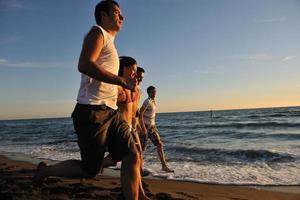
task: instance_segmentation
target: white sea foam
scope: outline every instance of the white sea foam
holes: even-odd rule
[[[0,151],[11,153],[21,153],[26,155],[30,155],[37,158],[59,161],[70,159],[79,159],[80,157],[79,151],[68,151],[69,147],[62,145],[41,145],[43,146],[35,145],[10,145],[8,146],[0,146]]]
[[[148,156],[144,164],[145,169],[151,173],[155,177],[157,177],[172,180],[180,180],[205,183],[231,184],[244,185],[300,185],[300,162],[286,163],[269,163],[271,164],[255,162],[246,164],[244,163],[224,163],[220,164],[214,163],[199,163],[182,161],[176,162],[168,162],[169,167],[176,171],[173,173],[166,173],[161,170],[161,166],[155,154]],[[70,159],[80,159],[80,152],[75,150],[69,151],[70,147],[60,144],[58,145],[44,145],[40,146],[34,145],[22,145],[0,146],[0,151],[3,151],[13,153],[23,153],[38,158],[59,161]],[[117,169],[121,168],[119,163]]]
[[[0,147],[0,151],[12,153],[21,153],[29,155],[34,148],[38,148],[37,144],[36,146],[32,145],[33,146],[25,145],[1,145]]]
[[[32,150],[30,154],[38,158],[54,160],[61,161],[71,159],[80,159],[80,154],[78,150],[77,152],[73,151],[71,152],[63,150],[66,148],[60,147],[60,149],[58,145],[43,145],[43,146],[36,148],[33,150]]]
[[[282,164],[275,166],[271,167],[267,165],[259,165],[255,164],[249,165],[223,165],[213,164],[205,165],[203,164],[195,165],[195,163],[179,162],[181,163],[169,162],[169,167],[176,171],[173,173],[165,173],[161,171],[161,167],[159,163],[145,163],[145,167],[150,171],[154,177],[159,177],[168,179],[173,180],[180,180],[196,182],[207,183],[229,184],[246,185],[300,185],[300,162],[298,166],[290,166]]]

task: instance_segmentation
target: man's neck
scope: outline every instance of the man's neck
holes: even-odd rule
[[[100,26],[107,32],[112,36],[115,37],[117,35],[117,31],[111,30],[109,27],[102,24]]]
[[[117,31],[106,30],[111,36],[115,37],[117,35]]]

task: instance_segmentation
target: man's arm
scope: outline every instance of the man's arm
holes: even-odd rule
[[[143,116],[146,109],[149,104],[149,103],[146,105],[142,104],[144,105],[140,108],[140,111],[139,122],[143,133],[146,134],[147,132],[147,130],[144,122],[144,118]]]
[[[135,82],[134,80],[127,80],[123,78],[113,74],[104,69],[102,66],[97,64],[96,61],[104,45],[104,37],[101,30],[100,29],[92,28],[84,40],[79,60],[78,67],[79,72],[80,72],[86,75],[99,81],[108,83],[122,86],[129,89],[133,89]]]
[[[122,102],[126,101],[126,95],[122,87],[120,86],[118,86],[118,93],[117,102],[120,103],[118,102]]]

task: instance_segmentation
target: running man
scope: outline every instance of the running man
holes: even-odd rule
[[[111,0],[104,0],[97,4],[95,11],[95,19],[97,24],[89,31],[84,40],[81,53],[79,60],[78,69],[81,74],[81,82],[78,94],[76,106],[72,114],[73,122],[78,139],[78,143],[82,160],[68,160],[49,166],[42,162],[38,165],[37,170],[33,178],[34,183],[38,185],[42,184],[46,177],[53,176],[78,179],[83,178],[93,178],[98,174],[103,166],[103,159],[106,148],[110,153],[114,161],[122,161],[121,174],[121,183],[124,196],[128,200],[149,199],[144,192],[141,183],[140,168],[141,162],[140,157],[139,146],[137,145],[129,127],[117,110],[117,105],[118,85],[130,90],[134,90],[136,83],[136,79],[130,78],[126,79],[122,77],[118,76],[119,66],[119,59],[117,51],[114,44],[114,39],[121,28],[124,20],[118,2]]]

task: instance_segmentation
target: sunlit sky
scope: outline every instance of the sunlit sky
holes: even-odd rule
[[[166,112],[270,107],[291,106],[300,106],[300,0],[294,0],[139,0],[119,0],[125,19],[124,25],[116,39],[116,46],[120,55],[132,56],[138,61],[139,65],[145,68],[146,72],[142,88],[146,97],[146,89],[150,84],[157,87],[158,112]],[[87,0],[0,0],[0,119],[55,117],[69,117],[75,104],[81,76],[76,69],[84,35],[95,24],[93,16],[94,7],[99,1]]]

